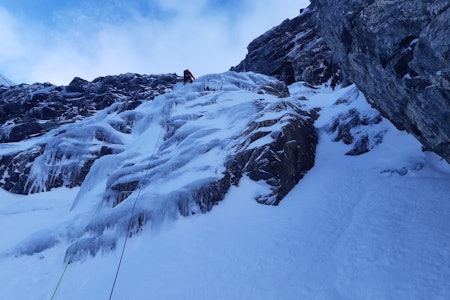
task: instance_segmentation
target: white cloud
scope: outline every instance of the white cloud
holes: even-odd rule
[[[8,47],[0,47],[0,59],[1,61],[5,60],[5,57],[13,56],[20,47],[20,44],[15,35],[15,21],[9,13],[4,10],[0,9],[0,19],[1,21],[0,26],[1,38],[3,42],[8,44]]]
[[[17,20],[4,10],[0,10],[1,25],[0,30],[5,46],[0,49],[0,74],[6,69],[5,75],[17,82],[47,81],[57,84],[68,84],[75,75],[90,80],[98,76],[131,72],[151,74],[176,72],[180,74],[184,68],[191,68],[196,76],[208,73],[222,72],[239,63],[245,56],[249,42],[272,27],[278,25],[283,19],[295,17],[301,7],[305,7],[309,1],[285,0],[281,6],[279,0],[249,1],[240,6],[242,10],[229,13],[220,9],[208,10],[208,0],[158,0],[159,7],[163,14],[152,17],[141,12],[120,10],[115,17],[109,10],[107,14],[95,10],[99,7],[93,6],[86,10],[81,9],[68,12],[55,12],[57,25],[54,29],[43,29],[37,24],[28,24]],[[122,15],[133,16],[133,19],[124,19]]]

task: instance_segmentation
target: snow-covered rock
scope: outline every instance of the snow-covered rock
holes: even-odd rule
[[[314,119],[311,114],[301,109],[301,101],[291,97],[285,85],[273,78],[258,74],[229,72],[222,74],[205,76],[188,85],[177,84],[172,91],[144,103],[132,110],[122,109],[126,99],[72,124],[65,124],[37,138],[27,141],[29,151],[14,152],[15,156],[4,153],[2,157],[2,185],[22,193],[46,192],[56,187],[82,187],[71,208],[76,212],[81,207],[88,207],[94,203],[100,207],[97,218],[89,224],[90,239],[101,240],[105,238],[104,232],[111,228],[116,228],[117,237],[139,231],[149,222],[153,226],[157,226],[165,220],[209,211],[222,199],[232,185],[237,185],[243,175],[266,186],[255,198],[260,203],[277,205],[314,164],[315,148],[317,137],[313,125]],[[115,241],[95,242],[99,246],[93,250],[91,241],[77,241],[77,253],[92,253],[104,248],[111,248]],[[45,247],[24,246],[19,252],[25,254],[43,251]],[[84,89],[87,82],[77,80],[76,89]],[[52,236],[44,245],[54,245]],[[75,238],[66,232],[67,239]],[[16,176],[15,171],[20,169],[20,176]],[[127,224],[132,214],[132,225]]]

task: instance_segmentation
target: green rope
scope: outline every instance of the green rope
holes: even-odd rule
[[[124,243],[122,249],[120,259],[117,268],[113,284],[110,293],[109,300],[113,299],[112,298],[116,283],[118,277],[122,262],[124,254],[128,239],[129,234],[131,230],[132,220],[135,212],[135,208],[137,203],[140,198],[143,186],[142,183],[139,187],[139,189],[138,194],[134,202],[132,209],[131,215],[129,220],[128,227]],[[161,137],[161,133],[162,135],[163,128],[161,127],[158,136],[157,140],[158,142]],[[157,148],[157,144],[156,143],[151,156],[153,156],[156,152]],[[149,172],[149,168],[147,168],[144,177],[145,178],[147,177]],[[150,164],[152,162],[149,162],[149,166]]]
[[[51,300],[53,300],[56,294],[56,293],[60,286],[70,263],[74,255],[79,242],[81,238],[85,233],[87,228],[93,220],[98,213],[103,202],[101,200],[96,210],[89,220],[89,221],[83,230],[79,235],[74,245],[67,262],[51,297]],[[128,226],[128,228],[124,244],[122,250],[118,266],[116,272],[114,281],[111,290],[110,294],[109,299],[111,299],[114,291],[115,286],[121,266],[122,261],[124,254],[128,238],[128,234],[131,229],[132,220],[134,213],[137,201],[139,200],[142,189],[142,185],[140,185],[137,197],[133,205],[132,212]],[[163,128],[161,127],[159,132],[157,141],[160,139]],[[157,149],[157,144],[155,144],[155,147],[152,153],[153,156]],[[148,176],[149,169],[147,167],[146,173],[144,177]]]
[[[142,185],[140,185],[139,191],[135,201],[134,202],[130,219],[129,220],[128,227],[124,243],[122,249],[120,258],[117,269],[115,275],[114,281],[110,292],[109,299],[110,300],[112,299],[113,294],[121,266],[124,254],[128,239],[129,234],[131,230],[132,220],[134,215],[136,204],[140,198],[141,191],[142,189]],[[144,175],[147,176],[147,175],[148,174]]]
[[[64,269],[61,275],[52,295],[50,299],[53,300],[56,294],[56,293],[60,286],[70,263],[71,263],[73,257],[77,248],[79,242],[86,231],[86,230],[100,210],[101,204],[104,202],[100,201],[98,206],[93,214],[90,218],[87,224],[78,236],[70,254]]]

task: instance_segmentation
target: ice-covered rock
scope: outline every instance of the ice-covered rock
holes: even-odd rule
[[[315,152],[317,141],[313,116],[301,108],[301,101],[290,96],[287,87],[276,79],[259,74],[228,72],[223,74],[207,75],[187,85],[177,84],[172,92],[155,97],[154,101],[145,102],[132,110],[123,110],[122,102],[117,102],[89,117],[72,124],[66,124],[39,138],[33,152],[27,153],[30,157],[22,163],[24,168],[14,185],[23,187],[22,192],[42,192],[58,186],[82,186],[72,206],[73,213],[83,215],[86,207],[99,211],[87,228],[87,237],[77,242],[77,254],[73,257],[69,253],[67,259],[75,259],[99,250],[103,244],[110,248],[115,248],[115,240],[126,234],[132,235],[139,232],[150,222],[150,228],[157,227],[165,220],[209,211],[223,198],[232,185],[238,185],[241,177],[246,176],[264,186],[255,200],[264,204],[277,205],[314,164]],[[77,90],[85,89],[86,82],[79,80],[72,87]],[[58,233],[70,240],[76,239],[68,230]],[[12,184],[11,176],[3,176],[2,182]],[[21,249],[34,249],[25,243]],[[53,239],[42,244],[54,245]]]
[[[10,192],[25,194],[44,191],[61,186],[72,187],[81,185],[95,159],[102,156],[122,151],[123,143],[120,134],[129,133],[136,116],[131,111],[142,103],[151,100],[156,96],[171,90],[180,79],[176,74],[158,75],[123,74],[118,76],[99,77],[91,83],[76,77],[67,87],[50,85],[49,83],[28,85],[24,84],[11,87],[0,91],[0,141],[6,144],[0,154],[0,186]],[[21,146],[26,140],[25,149]]]

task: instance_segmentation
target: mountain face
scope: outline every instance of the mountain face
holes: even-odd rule
[[[11,149],[3,153],[0,159],[0,171],[3,175],[0,183],[1,187],[14,193],[24,194],[48,191],[56,187],[74,187],[82,184],[96,160],[103,156],[118,154],[124,152],[123,136],[132,135],[135,125],[143,116],[134,110],[143,103],[153,100],[155,96],[171,91],[179,79],[176,75],[143,76],[135,74],[127,74],[119,76],[110,76],[89,82],[76,77],[67,87],[58,87],[48,84],[23,85],[11,88],[1,94],[3,114],[2,141],[8,143],[30,140],[30,147],[25,151]],[[217,185],[218,195],[210,199],[206,196],[204,206],[210,208],[211,204],[219,200],[232,182],[231,178],[240,178],[244,172],[256,180],[270,180],[275,192],[266,198],[262,197],[259,201],[268,204],[277,204],[301,177],[301,173],[310,168],[314,162],[315,134],[310,122],[303,121],[300,115],[309,115],[286,102],[277,104],[273,111],[294,110],[294,115],[289,120],[290,125],[283,127],[282,133],[269,148],[247,150],[236,153],[227,163],[228,169],[224,180]],[[140,168],[143,173],[148,167],[147,162],[140,166],[128,166],[123,172],[116,175],[116,180],[111,182],[107,200],[117,205],[141,185],[141,178],[128,175]],[[268,93],[283,97],[290,96],[285,84],[256,76],[250,77],[257,82],[246,82],[237,75],[235,84],[262,94]],[[275,124],[277,120],[264,120],[247,125],[243,130],[242,135],[253,141],[261,138],[270,133],[260,129]],[[182,139],[176,133],[181,122],[185,122],[181,116],[179,120],[161,120],[166,128],[165,140],[175,134],[178,144]],[[208,86],[203,88],[213,94],[215,87],[210,83],[201,83]],[[169,101],[165,101],[166,108],[162,108],[154,114],[163,114],[165,109],[170,109]],[[296,149],[300,147],[309,151],[299,155]],[[289,154],[281,160],[276,153]],[[109,118],[107,126],[98,123]],[[224,83],[231,80],[225,76]],[[131,177],[127,182],[123,179],[127,177]],[[279,163],[266,163],[278,160]]]
[[[327,43],[333,51],[335,59],[347,76],[364,92],[369,102],[400,129],[405,130],[414,135],[426,148],[431,149],[450,162],[450,87],[450,5],[449,1],[419,0],[383,1],[367,0],[345,1],[314,0],[311,5],[318,8],[321,32]]]
[[[70,125],[90,117],[107,108],[111,110],[125,112],[134,109],[143,102],[152,100],[156,96],[171,90],[180,78],[174,74],[168,75],[144,76],[136,74],[124,74],[126,75],[101,77],[91,83],[76,77],[67,87],[50,85],[49,83],[28,85],[24,84],[0,90],[0,142],[12,144],[30,139],[32,146],[25,150],[12,146],[0,156],[1,187],[13,193],[25,194],[44,191],[60,186],[73,187],[81,185],[91,166],[98,157],[117,152],[115,141],[110,141],[101,126],[69,131]],[[125,133],[130,130],[130,124],[135,120],[125,119],[111,124],[117,131]],[[92,141],[91,147],[87,147],[83,139],[85,131],[91,131],[89,139],[106,141],[104,146]],[[46,134],[58,137],[44,143],[38,138]],[[64,165],[60,163],[68,158],[71,162]],[[38,176],[42,182],[33,181],[34,176]],[[74,143],[68,144],[63,140],[70,140]]]
[[[89,228],[94,237],[79,242],[77,256],[87,253],[95,254],[98,250],[115,246],[115,240],[111,240],[103,234],[108,228],[117,227],[118,236],[126,233],[128,216],[133,215],[133,232],[139,232],[148,221],[155,227],[164,220],[206,212],[219,202],[233,185],[237,185],[242,177],[247,177],[265,186],[255,198],[259,203],[277,205],[314,164],[317,136],[313,125],[316,114],[302,109],[300,100],[291,97],[286,86],[273,78],[258,74],[229,72],[222,74],[205,76],[188,85],[174,84],[175,76],[147,78],[146,86],[157,86],[160,95],[150,100],[155,91],[150,88],[120,89],[123,84],[142,77],[132,74],[109,78],[109,91],[118,97],[108,107],[94,111],[70,124],[66,118],[58,127],[40,135],[24,139],[24,143],[11,143],[11,148],[1,149],[1,187],[9,191],[24,194],[50,191],[58,187],[81,187],[72,207],[76,214],[82,208],[97,203],[101,209],[99,215]],[[76,93],[78,100],[87,89],[91,98],[106,98],[93,92],[92,87],[104,79],[90,83],[76,78],[68,87],[45,86],[43,91],[34,86],[33,95],[45,93],[46,97]],[[42,251],[32,239],[21,247],[20,254],[31,254]],[[44,248],[55,244],[57,236],[51,235],[45,239]],[[142,197],[141,203],[134,212],[133,202]],[[69,239],[75,238],[67,232],[58,232]],[[98,249],[93,251],[93,245],[98,245]],[[49,102],[43,100],[40,107]]]
[[[353,85],[333,90],[327,87],[296,83],[289,86],[289,98],[275,79],[251,73],[240,74],[230,73],[200,77],[191,85],[175,85],[173,91],[145,102],[127,114],[137,116],[130,134],[119,134],[108,125],[125,117],[125,113],[107,109],[78,122],[65,125],[68,130],[86,135],[86,148],[93,142],[88,129],[95,124],[113,136],[120,137],[123,151],[98,158],[80,188],[63,188],[25,196],[12,195],[0,189],[0,234],[5,242],[0,245],[0,276],[3,286],[0,292],[1,299],[49,299],[52,292],[56,293],[55,299],[108,298],[121,256],[120,248],[126,235],[130,237],[113,298],[154,299],[234,299],[247,295],[252,299],[287,299],[300,297],[306,299],[364,299],[373,297],[407,299],[415,297],[445,299],[450,295],[447,278],[450,270],[445,263],[449,257],[449,167],[429,152],[422,152],[419,143],[405,132],[400,132],[367,103],[362,93]],[[246,173],[237,184],[231,186],[223,202],[206,215],[200,214],[204,201],[220,195],[224,185],[210,183],[226,174],[226,157],[242,146],[249,150],[265,145],[275,154],[269,162],[276,163],[284,154],[270,145],[283,126],[296,117],[297,107],[312,113],[313,121],[306,115],[301,118],[312,122],[319,138],[314,166],[277,207],[256,204],[253,197],[272,193],[271,185],[265,180],[252,181]],[[117,197],[121,176],[124,183],[139,179],[143,187],[122,186],[124,195]],[[20,146],[26,150],[30,140],[5,145]],[[53,139],[52,133],[37,137],[43,142]],[[197,215],[181,218],[181,213],[190,212]],[[284,146],[294,150],[292,139]],[[251,135],[246,129],[246,124],[255,129]],[[69,145],[76,140],[69,137],[64,142]],[[62,158],[63,165],[71,158]],[[267,176],[267,168],[260,173]],[[267,278],[272,279],[267,289]],[[364,155],[353,156],[357,151]]]
[[[365,95],[369,102],[400,129],[405,130],[412,134],[428,149],[432,150],[450,162],[450,125],[448,121],[450,108],[450,47],[449,38],[450,6],[447,1],[376,1],[372,0],[342,1],[316,0],[296,18],[288,20],[257,38],[248,47],[248,53],[245,59],[231,70],[240,71],[252,71],[273,76],[289,84],[295,81],[305,81],[314,85],[328,82],[333,86],[340,83],[354,82]]]
[[[243,61],[238,65],[231,68],[231,70],[241,72],[249,71],[269,75],[289,84],[299,81],[305,81],[315,85],[321,84],[326,82],[333,78],[338,81],[340,77],[339,71],[332,59],[332,53],[319,32],[317,11],[314,7],[310,7],[301,11],[299,16],[291,20],[287,19],[280,25],[275,27],[254,40],[248,45],[248,53]]]
[[[203,76],[184,86],[177,74],[155,75],[126,74],[96,78],[92,83],[77,77],[67,86],[40,84],[0,87],[0,237],[0,265],[0,299],[81,299],[101,299],[112,295],[118,277],[115,299],[238,299],[356,299],[417,298],[449,299],[450,253],[449,165],[441,158],[426,150],[410,135],[397,129],[372,106],[378,107],[365,86],[376,85],[384,96],[399,83],[388,78],[367,77],[367,82],[347,85],[346,78],[357,81],[357,72],[339,60],[339,45],[332,53],[317,25],[338,12],[324,10],[332,3],[335,8],[350,9],[348,1],[317,1],[293,20],[287,20],[249,45],[249,55],[233,71]],[[422,77],[410,70],[420,62],[414,56],[428,47],[415,48],[425,37],[420,33],[417,41],[406,39],[405,58],[392,57],[392,61],[409,61],[403,81],[414,80],[417,91],[446,93],[437,83],[422,89]],[[433,97],[431,103],[421,103],[421,108],[433,118],[447,112]],[[340,43],[349,45],[349,63],[354,64],[356,39],[349,27]],[[361,57],[390,46],[379,40],[369,48],[361,48]],[[351,10],[356,19],[367,17],[371,28],[380,25],[368,11],[360,15]],[[405,117],[400,114],[390,116],[399,128],[407,128]],[[434,1],[436,15],[447,8],[446,2]],[[367,73],[376,76],[377,62],[367,62]],[[411,103],[405,109],[416,112],[419,121],[421,112]],[[124,268],[119,269],[129,239]],[[394,5],[396,1],[378,1],[380,5]],[[361,9],[361,1],[353,1],[354,9]],[[446,70],[434,74],[445,79]]]

